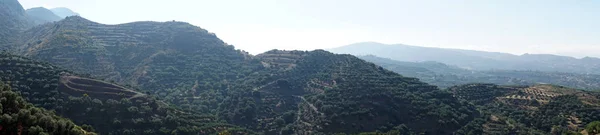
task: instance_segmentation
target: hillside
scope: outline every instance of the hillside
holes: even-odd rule
[[[82,127],[76,125],[69,120],[56,115],[52,112],[44,109],[35,107],[30,103],[26,102],[18,93],[12,91],[10,87],[1,82],[0,83],[0,104],[0,112],[2,115],[0,118],[0,134],[6,135],[11,134],[50,134],[73,135],[94,135],[94,133],[83,130]]]
[[[100,78],[138,87],[168,102],[179,106],[185,109],[211,115],[215,114],[218,103],[224,99],[223,93],[230,83],[247,76],[254,72],[263,68],[259,61],[252,58],[252,56],[225,43],[212,34],[205,30],[187,23],[179,22],[138,22],[116,25],[106,25],[93,22],[78,16],[71,16],[59,22],[36,27],[25,32],[22,37],[33,37],[31,38],[23,38],[15,51],[22,55],[46,61],[79,73],[85,73]],[[198,98],[202,96],[210,99]]]
[[[457,96],[460,92],[443,90],[411,77],[406,77],[350,55],[338,55],[323,50],[309,51],[288,51],[274,50],[253,56],[226,43],[205,29],[183,22],[136,22],[114,25],[100,24],[78,16],[69,16],[62,20],[33,27],[18,34],[18,38],[6,45],[12,54],[0,53],[0,81],[4,81],[34,105],[55,111],[57,115],[73,120],[74,124],[87,125],[84,129],[102,134],[305,134],[353,134],[381,132],[391,134],[448,134],[478,132],[477,122],[485,121],[490,108],[484,108],[472,98]],[[421,70],[423,75],[443,71],[468,73],[462,69],[433,62],[427,62],[412,69]],[[524,128],[530,133],[546,133],[545,125]],[[576,116],[586,122],[589,118]],[[508,116],[502,119],[514,119]]]
[[[65,18],[71,16],[79,16],[79,14],[75,12],[70,9],[64,7],[60,7],[58,8],[54,8],[50,9],[52,12],[61,18]]]
[[[447,65],[442,63],[432,62],[406,62],[377,57],[372,55],[365,56],[360,56],[360,58],[373,63],[400,74],[411,77],[415,77],[425,82],[444,88],[450,87],[456,85],[460,85],[472,83],[490,83],[502,85],[522,85],[545,84],[553,84],[588,90],[595,90],[600,89],[600,75],[590,74],[563,73],[557,72],[526,71],[504,70],[469,70]]]
[[[220,117],[232,123],[259,130],[266,131],[266,134],[317,134],[356,133],[376,131],[389,131],[394,130],[406,133],[450,134],[477,115],[473,106],[460,102],[447,93],[440,90],[436,87],[420,82],[416,79],[404,77],[349,55],[337,55],[321,50],[308,52],[300,51],[285,51],[273,50],[256,56],[267,69],[244,79],[234,89],[241,90],[225,100],[219,108],[236,108],[235,110],[229,109],[219,110]]]
[[[571,132],[583,132],[584,126],[594,121],[600,120],[600,93],[594,92],[582,91],[558,86],[546,85],[537,85],[526,87],[521,87],[501,86],[490,84],[468,84],[449,88],[449,91],[453,93],[455,97],[467,100],[477,106],[483,115],[482,117],[476,119],[459,131],[458,134],[559,134]]]
[[[59,115],[72,120],[77,124],[84,125],[89,125],[96,131],[101,134],[169,134],[173,133],[182,134],[215,133],[227,130],[237,134],[251,134],[252,132],[244,130],[232,125],[220,123],[214,116],[185,112],[175,108],[153,97],[128,87],[121,86],[100,80],[88,78],[46,63],[33,60],[24,57],[3,53],[0,56],[0,81],[6,82],[16,92],[23,96],[25,100],[30,102],[34,105],[55,111]]]
[[[35,25],[38,25],[46,23],[58,21],[62,19],[62,18],[58,16],[51,11],[45,8],[41,7],[35,7],[37,8],[33,8],[25,10],[29,18],[33,20]]]
[[[297,135],[315,133],[326,134],[342,132],[347,133],[399,130],[418,133],[449,134],[458,129],[476,115],[473,107],[460,102],[433,86],[422,83],[413,78],[406,78],[351,56],[345,55],[335,55],[324,51],[306,52],[293,52],[291,56],[285,56],[288,52],[283,51],[282,57],[275,51],[255,56],[236,50],[205,30],[182,22],[138,22],[116,25],[106,25],[95,23],[74,15],[56,23],[39,26],[25,32],[22,37],[35,37],[31,39],[24,39],[16,51],[23,55],[47,61],[78,72],[101,78],[139,87],[160,98],[186,110],[216,116],[221,120],[266,134],[290,132],[296,131]],[[60,82],[66,82],[66,89],[72,86],[68,76]],[[354,70],[348,66],[363,68],[367,71]],[[373,102],[369,98],[381,98],[381,101]],[[336,81],[336,87],[328,86],[332,81]],[[339,102],[339,100],[356,101],[351,103]],[[341,63],[328,63],[342,59]],[[393,106],[390,110],[382,104]],[[137,95],[124,92],[126,96]],[[371,79],[371,82],[357,83]],[[398,108],[411,108],[404,111]],[[391,119],[383,122],[379,119]],[[283,93],[277,91],[289,91]]]
[[[476,114],[473,107],[460,102],[436,87],[420,82],[416,79],[403,77],[395,73],[388,71],[349,55],[335,55],[324,51],[302,52],[273,51],[256,56],[252,56],[225,43],[208,31],[186,23],[178,22],[137,22],[115,25],[99,24],[77,16],[71,16],[61,21],[36,27],[25,32],[22,37],[34,37],[29,39],[24,38],[15,51],[20,54],[52,63],[82,73],[123,84],[129,84],[148,91],[151,95],[155,95],[188,111],[198,112],[209,116],[214,115],[221,120],[266,134],[281,133],[311,134],[352,133],[398,130],[417,133],[450,134],[472,119]],[[64,81],[67,89],[73,86],[68,76]],[[125,97],[139,94],[124,92]],[[382,101],[369,101],[378,98]]]
[[[533,54],[515,55],[504,53],[478,51],[454,49],[423,47],[398,44],[390,45],[372,42],[366,42],[362,43],[358,43],[331,49],[328,50],[335,53],[359,55],[374,55],[379,57],[388,58],[399,61],[418,62],[431,61],[435,61],[450,65],[452,65],[467,69],[478,70],[528,70],[548,72],[561,72],[587,74],[600,74],[600,59],[589,57],[578,59],[572,57],[543,54]]]
[[[16,37],[20,31],[24,30],[32,25],[32,22],[30,22],[23,8],[20,3],[16,0],[0,0],[0,49],[6,49],[6,46],[14,42]]]

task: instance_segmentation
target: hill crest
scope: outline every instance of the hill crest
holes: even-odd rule
[[[39,25],[41,24],[53,22],[61,20],[62,18],[58,16],[48,9],[47,9],[43,7],[34,7],[36,8],[32,8],[25,10],[29,18],[33,20],[35,25]]]
[[[75,12],[70,9],[63,7],[57,7],[59,8],[54,8],[50,9],[52,12],[62,18],[65,18],[71,16],[79,16],[79,14]]]

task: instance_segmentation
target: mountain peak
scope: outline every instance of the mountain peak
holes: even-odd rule
[[[79,14],[75,12],[70,9],[63,7],[59,7],[57,8],[49,9],[55,14],[62,18],[68,17],[71,16],[79,16]]]
[[[62,18],[54,14],[53,12],[46,8],[42,7],[34,7],[36,8],[31,8],[26,10],[26,12],[28,16],[31,20],[33,20],[36,25],[42,24],[50,22],[53,22],[61,20]]]

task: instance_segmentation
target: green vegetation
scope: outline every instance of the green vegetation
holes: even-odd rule
[[[95,77],[121,84],[134,86],[159,97],[163,100],[181,107],[186,110],[191,110],[214,116],[219,102],[224,99],[223,90],[227,89],[230,83],[245,77],[258,70],[263,68],[259,61],[251,58],[250,54],[234,49],[232,45],[227,45],[213,34],[205,30],[183,22],[139,22],[117,25],[105,25],[96,23],[77,16],[71,16],[59,22],[36,27],[25,32],[24,37],[40,37],[35,39],[22,41],[24,49],[17,52],[61,66],[78,73],[85,73]]]
[[[184,134],[209,133],[216,133],[222,130],[227,130],[239,134],[251,134],[252,132],[237,127],[233,125],[225,124],[218,122],[213,116],[181,111],[153,97],[116,85],[98,80],[79,77],[72,73],[50,64],[36,61],[23,57],[2,53],[0,56],[0,79],[12,87],[16,92],[21,94],[26,100],[37,106],[56,111],[58,115],[71,119],[76,123],[90,128],[102,134],[169,134],[173,133]],[[110,115],[110,119],[105,117]]]
[[[583,91],[566,88],[558,86],[544,85],[537,85],[529,87],[516,87],[500,86],[488,84],[471,84],[448,88],[456,96],[469,101],[477,105],[483,116],[473,121],[456,133],[463,134],[479,134],[483,133],[490,134],[557,134],[573,132],[578,132],[583,129],[584,125],[600,118],[600,93]]]
[[[586,124],[585,130],[586,130],[588,134],[594,135],[596,134],[600,134],[600,121],[595,121],[593,122],[592,122],[587,125]]]
[[[310,134],[357,133],[375,131],[387,131],[403,129],[407,131],[411,130],[417,133],[442,134],[450,134],[475,117],[475,108],[452,97],[450,93],[442,91],[433,86],[420,82],[414,78],[407,78],[381,68],[349,55],[337,55],[320,50],[310,52],[296,51],[282,51],[274,50],[257,56],[270,71],[256,74],[246,79],[235,88],[242,91],[228,98],[220,105],[219,116],[231,123],[262,131],[271,131],[275,133],[295,134]],[[235,110],[226,108],[236,108]]]
[[[219,39],[215,35],[197,27],[182,22],[139,22],[117,25],[102,25],[76,16],[67,18],[56,23],[43,25],[24,32],[23,37],[38,37],[20,42],[23,49],[17,50],[18,53],[59,65],[79,73],[85,73],[95,77],[140,88],[168,103],[191,112],[195,112],[208,116],[217,116],[216,121],[221,120],[266,134],[281,133],[336,133],[340,132],[355,133],[377,131],[388,131],[402,125],[419,133],[449,134],[475,117],[475,108],[457,100],[448,93],[441,91],[436,87],[420,82],[416,79],[404,77],[348,55],[336,55],[323,51],[308,52],[294,51],[274,51],[256,56],[252,56],[242,51],[236,50]],[[98,97],[91,93],[70,93],[70,95],[89,95],[100,100],[103,104],[75,104],[70,106],[98,106],[102,108],[109,107],[105,97]],[[65,87],[71,89],[81,83],[66,81]],[[84,97],[68,99],[84,103],[88,102]],[[153,115],[141,115],[125,114],[123,118],[134,116],[148,117]],[[150,102],[150,107],[155,108],[157,103]],[[96,113],[102,111],[87,111],[82,113]],[[121,95],[140,95],[126,92]],[[135,125],[135,121],[131,123],[121,125]],[[80,116],[72,119],[86,119]],[[90,123],[94,120],[89,120],[82,123]],[[377,102],[370,99],[382,99]]]
[[[596,132],[594,121],[600,119],[600,94],[550,85],[522,86],[502,86],[491,84],[472,84],[451,87],[452,85],[473,82],[477,80],[502,84],[531,84],[539,82],[547,82],[587,89],[598,88],[598,76],[522,71],[489,71],[476,73],[434,62],[414,63],[387,63],[381,65],[391,70],[416,77],[450,89],[442,91],[436,86],[425,83],[416,78],[403,76],[350,55],[337,55],[322,50],[310,51],[288,51],[274,50],[254,56],[225,43],[208,31],[184,22],[137,22],[115,25],[106,25],[93,22],[78,16],[71,16],[57,22],[42,24],[25,31],[0,28],[2,32],[11,31],[10,37],[1,46],[14,54],[0,52],[0,79],[13,89],[14,93],[2,88],[1,96],[8,96],[18,102],[2,102],[3,109],[1,121],[10,116],[10,130],[0,130],[0,134],[15,134],[15,119],[27,121],[16,125],[27,129],[23,133],[45,132],[49,134],[69,134],[95,132],[102,134],[205,134],[234,135],[259,134],[310,134],[320,135],[331,134],[372,135],[423,134],[545,134],[578,133],[585,129],[589,132]],[[47,125],[45,118],[55,118],[59,126]],[[18,106],[20,110],[5,107],[26,102],[32,104]],[[11,12],[20,14],[22,9]],[[588,122],[591,128],[583,128]],[[11,0],[13,6],[19,2]],[[0,13],[8,11],[2,7]],[[22,99],[12,98],[21,95]],[[32,106],[48,109],[37,109]]]
[[[13,92],[10,87],[1,82],[0,83],[0,115],[0,134],[8,135],[9,134],[25,134],[46,135],[50,134],[73,135],[93,135],[94,133],[86,131],[69,120],[58,116],[53,113],[42,108],[38,108],[27,102],[17,93]]]

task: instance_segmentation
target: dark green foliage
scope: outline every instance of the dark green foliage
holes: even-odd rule
[[[233,89],[242,90],[238,94],[224,100],[220,107],[219,113],[221,117],[234,124],[241,125],[263,131],[288,132],[290,127],[296,134],[315,133],[329,134],[338,133],[348,133],[357,134],[362,132],[379,131],[389,132],[398,128],[419,133],[442,134],[450,134],[472,119],[476,114],[474,107],[459,101],[449,93],[440,90],[436,87],[420,82],[416,79],[404,77],[349,55],[336,55],[320,50],[310,52],[294,51],[282,51],[274,50],[257,56],[267,65],[271,71],[257,74],[246,79]],[[292,122],[286,121],[292,112],[297,117]],[[226,108],[236,108],[235,110]]]
[[[593,135],[596,134],[600,134],[600,121],[595,121],[593,122],[592,122],[587,125],[586,125],[585,129],[588,133],[589,134]]]
[[[53,113],[42,108],[38,108],[27,102],[18,94],[12,91],[10,87],[0,82],[0,115],[0,134],[6,135],[13,134],[49,134],[72,135],[79,135],[94,134],[94,133],[82,130],[82,129],[69,120],[58,116]]]
[[[218,119],[268,134],[296,131],[300,133],[316,132],[329,133],[345,132],[354,133],[377,131],[388,131],[401,124],[417,132],[449,134],[472,119],[475,114],[474,107],[458,101],[448,93],[441,91],[436,87],[418,81],[418,79],[404,77],[349,55],[336,55],[323,51],[308,52],[294,51],[271,57],[269,53],[255,57],[238,50],[218,39],[215,35],[197,27],[182,22],[140,22],[117,25],[104,25],[92,22],[80,17],[69,17],[61,21],[36,27],[25,32],[22,37],[36,37],[36,39],[23,40],[19,45],[24,49],[15,50],[19,53],[50,62],[75,71],[123,84],[128,84],[138,87],[159,98],[180,108],[210,116],[218,115]],[[141,112],[142,105],[132,100],[133,108],[127,103],[122,103],[119,121],[97,120],[85,118],[83,114],[110,115],[96,108],[85,109],[75,107],[75,114],[68,111],[58,113],[72,114],[74,121],[92,125],[98,131],[106,131],[108,125],[96,125],[95,123],[116,123],[125,126],[118,129],[129,129],[138,124],[136,117],[146,118],[153,115]],[[105,98],[95,96],[91,93],[69,94],[74,97],[60,102],[71,102],[79,104],[65,104],[71,106],[98,106],[98,108],[108,108]],[[144,100],[153,111],[161,104]],[[79,97],[85,94],[90,94],[90,99]],[[322,110],[323,115],[310,111]],[[166,115],[171,114],[159,111],[154,113]],[[95,97],[101,101],[92,104]]]
[[[20,35],[20,39],[10,47],[15,53],[59,65],[69,70],[14,55],[4,54],[0,58],[0,80],[6,81],[28,100],[38,106],[53,110],[58,114],[71,119],[85,129],[103,134],[254,134],[251,130],[265,134],[448,134],[456,133],[473,134],[483,133],[498,134],[538,134],[549,133],[553,125],[563,130],[565,114],[573,115],[585,122],[596,117],[596,110],[579,102],[571,102],[567,105],[558,103],[517,100],[496,101],[497,97],[515,93],[519,89],[492,85],[477,86],[444,91],[435,86],[424,83],[415,78],[405,77],[349,55],[336,55],[322,50],[312,51],[270,51],[254,57],[225,43],[204,29],[182,22],[138,22],[116,25],[103,25],[75,16],[57,22],[34,27]],[[515,104],[536,107],[540,109],[534,113],[514,106]],[[548,112],[549,109],[569,108],[574,111]],[[495,125],[492,130],[484,129],[482,125]],[[482,93],[479,89],[492,89]],[[40,128],[31,128],[32,133]],[[546,119],[536,121],[532,118]],[[421,68],[413,69],[425,72]]]
[[[195,113],[185,112],[169,106],[165,103],[154,98],[138,92],[132,92],[125,88],[112,84],[92,79],[76,77],[70,72],[46,63],[39,62],[22,57],[1,53],[0,58],[0,80],[7,82],[10,85],[28,101],[38,106],[55,111],[58,115],[72,119],[75,123],[82,124],[86,124],[85,129],[93,129],[102,134],[168,134],[175,133],[182,134],[213,133],[228,129],[240,134],[251,134],[252,132],[238,128],[235,126],[221,123],[212,116],[200,115]],[[121,90],[120,94],[113,95],[105,94],[115,92]],[[82,92],[79,90],[87,90]]]
[[[183,22],[139,22],[117,25],[105,25],[96,23],[77,16],[71,16],[59,22],[40,26],[26,31],[22,37],[37,37],[33,39],[22,40],[19,45],[26,49],[16,50],[19,54],[23,54],[49,62],[79,73],[85,73],[100,78],[138,87],[151,94],[159,96],[162,100],[175,104],[186,110],[191,110],[209,114],[214,114],[218,104],[223,98],[221,91],[227,88],[230,83],[242,78],[262,68],[259,61],[252,59],[248,53],[233,49],[232,45],[227,45],[213,34],[205,30]]]

